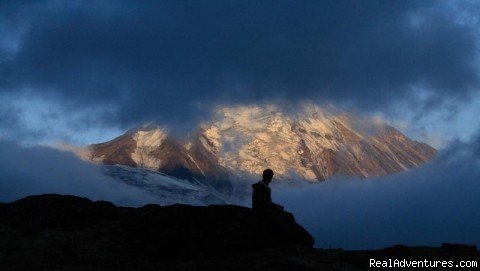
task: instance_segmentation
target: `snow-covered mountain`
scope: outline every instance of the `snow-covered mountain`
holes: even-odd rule
[[[335,175],[369,177],[386,175],[416,167],[431,160],[436,155],[436,150],[424,143],[413,141],[391,126],[379,121],[359,117],[313,105],[305,106],[302,111],[294,114],[284,112],[276,106],[246,106],[224,107],[217,109],[212,120],[200,124],[195,135],[188,141],[182,142],[170,136],[164,127],[153,125],[144,125],[129,131],[123,135],[107,142],[92,145],[80,152],[84,159],[109,165],[123,165],[159,171],[178,178],[201,181],[206,179],[210,182],[215,179],[214,186],[220,187],[226,183],[221,181],[233,175],[241,176],[260,173],[266,168],[272,168],[279,179],[287,179],[297,176],[313,181],[323,181]]]

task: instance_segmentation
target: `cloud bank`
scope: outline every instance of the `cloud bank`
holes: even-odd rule
[[[480,196],[480,135],[466,143],[456,142],[441,152],[433,162],[417,169],[383,178],[366,180],[332,180],[316,185],[310,185],[296,188],[279,188],[279,192],[274,192],[274,198],[295,214],[298,221],[310,231],[316,240],[316,246],[351,249],[375,249],[397,244],[438,246],[443,242],[455,242],[480,245]]]
[[[30,195],[52,193],[77,195],[95,200],[107,200],[122,206],[138,206],[159,201],[155,197],[140,189],[122,183],[104,175],[98,167],[92,164],[82,161],[71,153],[61,151],[47,147],[22,147],[13,143],[0,140],[0,157],[2,161],[0,165],[0,202],[10,202]]]
[[[68,109],[63,114],[74,114],[87,108],[111,108],[106,112],[96,112],[98,123],[115,123],[124,127],[155,119],[174,128],[188,128],[209,113],[211,104],[246,103],[285,100],[291,102],[309,100],[353,105],[364,110],[383,110],[400,101],[417,103],[413,109],[431,109],[448,100],[462,101],[471,96],[478,87],[478,53],[479,5],[470,1],[367,1],[320,1],[305,2],[301,5],[296,1],[143,1],[141,6],[135,1],[110,2],[102,1],[1,1],[0,10],[0,92],[35,95],[61,104]],[[15,123],[16,113],[11,111],[1,117]]]

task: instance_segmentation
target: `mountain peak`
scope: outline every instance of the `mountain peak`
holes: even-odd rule
[[[201,123],[195,136],[187,142],[181,142],[169,136],[166,128],[157,124],[147,123],[129,131],[124,135],[109,142],[92,145],[92,160],[100,161],[107,164],[120,164],[151,169],[191,178],[216,178],[227,175],[260,174],[264,168],[272,168],[279,179],[289,179],[298,175],[305,179],[313,181],[323,181],[335,175],[369,177],[386,175],[418,166],[429,161],[437,152],[428,145],[411,140],[396,129],[380,120],[352,115],[337,109],[309,104],[297,112],[286,111],[274,105],[246,105],[217,108],[211,121]]]

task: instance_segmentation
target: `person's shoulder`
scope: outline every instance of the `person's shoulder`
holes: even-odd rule
[[[261,183],[261,181],[259,181],[257,182],[253,184],[252,183],[252,188],[255,189],[262,188],[263,186]]]

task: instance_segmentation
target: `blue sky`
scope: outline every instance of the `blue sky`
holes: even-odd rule
[[[29,144],[49,144],[58,140],[83,145],[109,139],[131,127],[147,121],[155,121],[167,125],[172,131],[183,133],[208,116],[213,105],[242,103],[283,102],[295,103],[307,100],[322,103],[328,103],[384,118],[413,138],[427,142],[438,148],[444,148],[455,139],[466,140],[478,131],[479,97],[479,4],[475,1],[306,1],[302,3],[291,1],[147,1],[139,5],[134,1],[3,1],[0,5],[0,111],[0,137]]]

